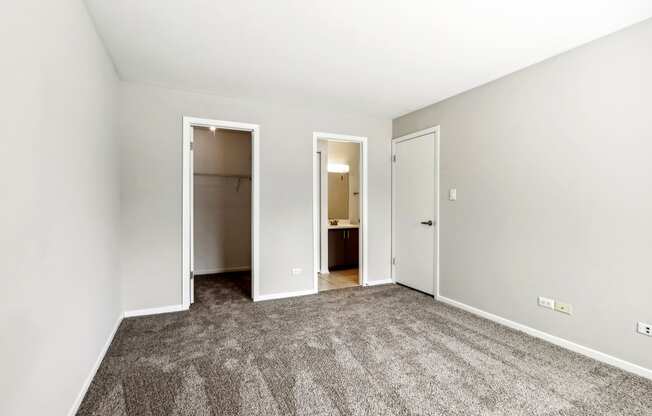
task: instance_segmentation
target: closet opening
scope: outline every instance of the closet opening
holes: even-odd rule
[[[184,118],[184,152],[184,274],[183,278],[184,296],[184,306],[198,301],[209,305],[213,296],[224,288],[245,298],[256,299],[257,289],[256,273],[258,224],[257,172],[257,139],[258,127],[254,125],[190,118]]]

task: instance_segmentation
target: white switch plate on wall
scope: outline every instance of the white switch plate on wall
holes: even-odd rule
[[[457,192],[456,188],[450,188],[449,191],[449,200],[452,201],[456,201],[457,197]]]
[[[541,297],[538,297],[538,305],[542,307],[554,310],[555,308],[555,301],[552,299],[543,297],[539,296]]]
[[[300,275],[302,273],[302,269],[300,268],[292,268],[291,272],[293,276],[294,275]]]

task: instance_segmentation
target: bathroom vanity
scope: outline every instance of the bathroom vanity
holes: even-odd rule
[[[329,270],[346,269],[358,267],[359,257],[359,224],[342,224],[340,225],[330,225],[328,231],[328,264]]]

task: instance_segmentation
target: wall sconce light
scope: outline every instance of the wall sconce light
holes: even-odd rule
[[[327,168],[328,172],[335,173],[348,173],[350,168],[349,169],[349,165],[345,164],[331,163],[329,163]]]

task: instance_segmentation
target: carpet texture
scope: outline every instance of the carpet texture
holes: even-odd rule
[[[420,293],[395,285],[335,290],[312,296],[253,304],[246,296],[247,290],[238,278],[196,278],[197,298],[190,311],[124,320],[81,406],[78,415],[267,415],[548,415],[553,416],[652,415],[652,382],[635,376],[440,303]]]

